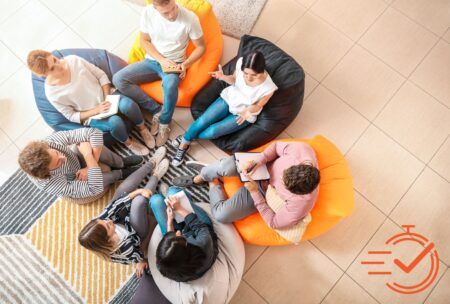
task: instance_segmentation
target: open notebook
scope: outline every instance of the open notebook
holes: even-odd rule
[[[108,111],[108,112],[98,114],[90,117],[88,121],[88,125],[90,123],[92,119],[103,119],[109,117],[118,113],[119,102],[120,100],[120,95],[107,95],[105,100],[109,102],[110,102],[111,105]]]
[[[240,181],[245,182],[249,181],[249,179],[242,173],[242,169],[243,167],[248,161],[257,160],[261,154],[262,153],[250,152],[238,152],[234,154],[237,168],[239,173]],[[257,180],[265,180],[270,179],[270,175],[269,173],[266,165],[260,165],[256,170],[251,176],[252,179],[256,181]]]
[[[193,209],[191,204],[189,200],[184,191],[181,191],[171,196],[176,197],[178,197],[180,201],[180,205],[185,209],[190,212],[195,213],[194,209]],[[178,214],[179,213],[174,212],[174,218],[177,223],[184,221],[184,218]]]

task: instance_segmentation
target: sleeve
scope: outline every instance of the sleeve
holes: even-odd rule
[[[84,181],[74,180],[69,182],[65,176],[52,177],[49,181],[45,187],[45,191],[58,196],[65,196],[73,198],[82,198],[91,197],[100,194],[103,190],[103,175],[99,167],[96,167],[88,169],[88,180]]]
[[[102,212],[98,217],[98,218],[103,219],[112,219],[110,220],[116,221],[122,219],[121,217],[121,213],[125,210],[124,214],[129,214],[131,207],[132,200],[131,199],[128,194],[125,195],[116,200],[111,202]]]
[[[80,57],[78,57],[84,67],[92,73],[98,80],[101,86],[103,86],[107,84],[110,84],[111,82],[108,77],[104,71],[93,64]]]
[[[81,124],[81,116],[80,118],[81,113],[77,111],[72,107],[69,105],[65,104],[63,98],[65,97],[61,97],[57,100],[53,100],[49,98],[49,99],[51,103],[56,109],[59,112],[67,119],[72,122]]]
[[[140,32],[144,33],[149,34],[150,30],[150,22],[148,22],[147,11],[147,6],[143,11],[141,15],[140,22]]]
[[[203,38],[203,33],[200,22],[196,14],[192,12],[191,12],[192,13],[191,17],[189,33],[189,38],[192,40],[196,40],[201,38],[202,36]]]
[[[282,155],[286,146],[286,143],[280,142],[274,142],[268,146],[261,154],[261,155],[258,160],[261,164],[265,164],[274,160]]]
[[[101,131],[97,129],[91,128],[79,128],[79,129],[64,131],[60,131],[56,132],[49,136],[44,140],[47,142],[51,142],[67,146],[84,142],[89,142],[93,148],[99,147],[103,146],[103,135]]]
[[[280,209],[275,213],[270,207],[260,192],[251,193],[255,206],[262,217],[269,227],[276,229],[286,228],[296,224],[305,216],[307,215],[308,211],[306,208],[292,208],[288,202]]]
[[[206,251],[211,247],[213,242],[208,225],[199,220],[197,215],[195,213],[191,213],[185,217],[185,223],[188,228],[192,231],[195,237],[195,241],[190,242]]]

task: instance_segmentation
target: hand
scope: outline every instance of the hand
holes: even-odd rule
[[[177,67],[177,63],[167,58],[164,58],[158,61],[163,69],[165,69],[173,67]]]
[[[76,174],[76,179],[80,181],[87,181],[88,179],[88,168],[85,168],[78,170]]]
[[[256,170],[259,165],[256,161],[252,160],[245,163],[242,168],[242,172],[246,175],[251,176]]]
[[[245,174],[245,175],[249,180],[249,181],[244,183],[245,188],[250,192],[257,192],[258,190],[258,186],[256,182],[250,177],[250,175]]]
[[[173,221],[174,217],[173,211],[171,207],[169,206],[167,206],[166,210],[168,223],[171,223]]]
[[[178,65],[178,67],[181,71],[180,75],[179,73],[179,78],[182,79],[184,79],[186,75],[187,67],[185,64],[186,63],[182,63]]]
[[[166,204],[171,207],[173,211],[176,211],[182,208],[178,197],[172,196],[165,199]]]
[[[106,113],[109,109],[111,105],[111,103],[107,101],[104,101],[95,107],[95,109],[97,114]]]
[[[144,261],[136,264],[135,272],[137,277],[140,278],[143,276],[145,271],[148,267],[148,263],[145,261]]]
[[[237,124],[240,125],[244,123],[251,115],[250,111],[249,111],[246,109],[238,113],[236,120]]]
[[[151,194],[153,194],[151,190],[147,189],[143,188],[145,189],[140,189],[141,191],[141,195],[148,199],[153,195]]]
[[[88,142],[82,142],[77,145],[77,146],[80,153],[84,156],[88,155],[92,155],[92,153],[93,153],[91,144]]]
[[[222,67],[219,63],[218,68],[218,70],[213,72],[208,72],[209,75],[214,78],[219,80],[223,80],[224,76],[223,69],[222,71]]]

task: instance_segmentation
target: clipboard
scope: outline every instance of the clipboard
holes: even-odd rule
[[[91,120],[94,119],[103,119],[111,116],[117,114],[119,109],[120,95],[107,95],[105,99],[107,101],[111,104],[109,109],[108,112],[102,113],[92,116],[89,118],[87,123],[90,124]]]
[[[259,156],[263,153],[253,152],[236,152],[234,154],[237,170],[239,173],[239,177],[241,181],[242,182],[246,182],[250,180],[242,173],[242,167],[249,161],[254,160],[259,158]],[[257,168],[257,169],[251,176],[252,179],[256,181],[261,180],[266,180],[270,179],[270,175],[269,173],[266,165],[262,165]]]

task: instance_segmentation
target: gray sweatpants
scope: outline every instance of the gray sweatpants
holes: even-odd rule
[[[118,155],[105,146],[103,146],[99,159],[99,163],[101,163],[113,168],[122,168],[124,164],[122,158]],[[121,170],[112,170],[107,172],[103,172],[103,184],[104,188],[105,188],[119,180],[120,180],[121,176]],[[70,149],[76,153],[80,162],[81,168],[87,167],[84,158],[78,150],[77,146],[73,145]]]
[[[249,191],[243,186],[231,197],[228,200],[222,186],[222,185],[216,185],[210,188],[209,193],[211,208],[213,216],[220,222],[225,223],[229,223],[243,218],[258,211],[257,210]],[[205,181],[212,181],[216,178],[226,176],[238,176],[238,172],[236,166],[234,156],[230,156],[219,160],[210,165],[206,166],[201,170],[200,175]]]

